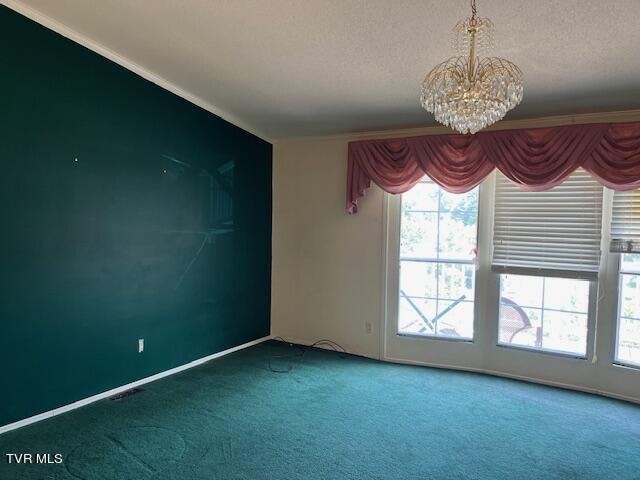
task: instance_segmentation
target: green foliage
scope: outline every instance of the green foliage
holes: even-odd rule
[[[451,211],[451,216],[452,220],[458,221],[467,226],[475,226],[477,222],[478,198],[476,191],[475,193],[461,196],[459,201]]]

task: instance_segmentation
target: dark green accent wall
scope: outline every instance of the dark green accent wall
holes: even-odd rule
[[[0,425],[17,421],[269,334],[270,326],[271,212],[271,145],[75,43],[5,8],[0,8]],[[145,338],[145,353],[137,353],[138,338]]]

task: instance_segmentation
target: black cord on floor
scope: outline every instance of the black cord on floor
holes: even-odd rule
[[[298,350],[293,353],[273,355],[269,356],[268,365],[269,370],[275,373],[289,373],[293,368],[293,363],[289,362],[286,369],[279,369],[274,367],[272,363],[273,360],[283,360],[297,358],[302,359],[307,351],[312,348],[323,346],[328,347],[333,350],[340,353],[347,354],[348,352],[340,345],[338,343],[328,339],[321,339],[308,346],[298,345],[292,343],[279,336],[272,338],[275,340],[280,340],[285,343],[288,343],[291,348],[295,348]]]

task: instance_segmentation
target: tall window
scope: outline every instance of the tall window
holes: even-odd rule
[[[402,196],[401,234],[400,249],[400,276],[398,330],[399,334],[410,334],[469,339],[473,338],[475,275],[475,254],[477,242],[478,192],[477,188],[465,194],[456,195],[447,193],[436,184],[426,178]]]
[[[610,250],[614,253],[620,253],[620,268],[619,291],[617,334],[615,357],[616,362],[633,366],[640,367],[640,189],[623,192],[615,192],[613,199]]]
[[[600,260],[603,187],[583,170],[578,170],[560,185],[545,192],[528,192],[513,184],[501,175],[497,175],[495,195],[493,270],[500,275],[499,322],[499,344],[581,356],[586,356],[589,312],[590,283],[597,281]]]
[[[622,254],[621,259],[620,288],[617,343],[616,350],[616,361],[622,363],[640,367],[640,254]]]

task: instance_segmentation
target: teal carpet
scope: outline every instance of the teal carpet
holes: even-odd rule
[[[277,374],[269,370],[270,357],[297,351],[283,343],[268,342],[142,387],[142,392],[118,401],[104,400],[75,411],[0,436],[0,479],[164,480],[303,479],[559,479],[640,479],[640,407],[619,401],[483,375],[390,364],[313,349],[301,357],[271,359],[273,369],[292,371]],[[5,453],[61,453],[64,463],[56,465],[7,465]]]

